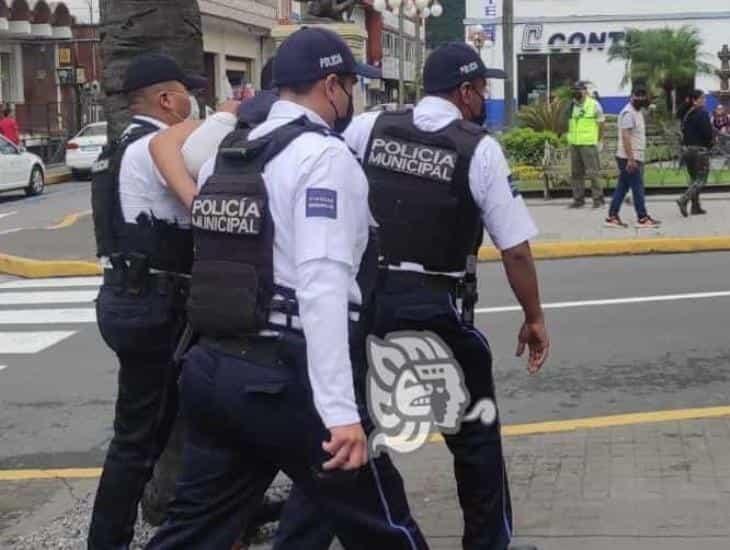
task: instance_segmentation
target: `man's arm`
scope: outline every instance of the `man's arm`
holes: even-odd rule
[[[502,260],[508,280],[513,291],[525,314],[525,320],[518,337],[517,356],[522,356],[526,346],[529,347],[528,369],[530,373],[535,373],[540,370],[547,358],[550,345],[539,295],[539,288],[536,271],[530,248],[529,242],[523,242],[518,246],[502,251]]]
[[[518,190],[512,185],[509,167],[500,146],[488,136],[478,146],[470,167],[470,188],[475,201],[480,208],[485,227],[496,247],[502,251],[502,257],[508,279],[525,315],[525,321],[519,332],[517,354],[521,356],[526,345],[530,348],[528,368],[531,373],[537,372],[546,361],[549,345],[539,294],[537,276],[528,241],[537,235],[538,231]]]
[[[197,193],[197,173],[203,162],[214,155],[221,141],[236,126],[234,115],[237,111],[239,102],[230,101],[223,104],[217,113],[202,123],[198,121],[186,121],[171,127],[159,133],[150,141],[150,152],[156,167],[163,180],[189,209]]]

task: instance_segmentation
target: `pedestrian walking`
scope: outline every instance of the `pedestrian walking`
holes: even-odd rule
[[[20,136],[19,127],[17,122],[13,115],[12,108],[7,104],[0,112],[0,134],[16,146],[20,146]]]
[[[710,155],[715,139],[712,123],[709,114],[705,108],[705,94],[700,90],[693,90],[688,96],[690,103],[690,107],[684,115],[681,126],[683,139],[683,160],[689,174],[690,182],[687,189],[676,202],[683,217],[688,217],[689,213],[693,215],[702,215],[707,213],[702,207],[700,200],[700,193],[707,183],[710,170]],[[691,212],[687,210],[687,204],[691,202]]]
[[[366,253],[370,229],[365,175],[343,141],[332,130],[343,130],[352,118],[355,75],[378,78],[379,71],[356,62],[347,44],[335,33],[321,28],[302,28],[283,42],[276,55],[273,74],[281,96],[265,121],[252,130],[236,131],[225,139],[214,163],[205,163],[198,177],[204,184],[193,202],[192,213],[196,249],[189,312],[192,324],[202,337],[186,357],[181,384],[182,405],[188,428],[183,471],[167,523],[158,532],[147,548],[231,548],[278,470],[283,470],[333,522],[335,533],[346,548],[420,549],[428,547],[410,513],[402,481],[387,455],[368,457],[366,435],[372,427],[363,400],[364,388],[354,383],[353,370],[363,372],[364,328],[359,322],[361,305],[369,302],[365,287],[357,284],[358,272],[377,258]]]
[[[370,204],[378,226],[381,252],[380,283],[376,291],[373,333],[381,338],[394,331],[431,331],[439,335],[452,351],[461,368],[472,405],[483,399],[495,400],[491,347],[473,323],[474,307],[477,301],[475,267],[484,227],[501,252],[507,275],[526,316],[518,335],[518,356],[529,346],[529,371],[535,374],[546,360],[549,344],[529,242],[538,232],[523,200],[512,184],[509,168],[499,144],[482,129],[489,78],[504,78],[504,71],[486,68],[476,51],[465,44],[453,42],[436,49],[425,62],[423,80],[426,95],[413,110],[394,112],[370,112],[356,117],[344,135],[348,144],[361,161],[370,185]],[[505,550],[509,547],[513,531],[511,502],[498,421],[488,426],[479,420],[463,423],[459,432],[443,436],[454,458],[454,470],[464,521],[463,545],[464,549]],[[321,540],[321,521],[316,510],[296,486],[281,521],[275,549],[328,550],[332,538]]]
[[[184,310],[192,261],[192,240],[189,211],[158,176],[148,150],[149,141],[155,133],[190,116],[193,102],[188,91],[206,86],[204,79],[185,74],[171,57],[158,54],[145,54],[134,59],[126,72],[123,91],[128,97],[132,120],[120,139],[105,149],[93,170],[92,201],[97,249],[104,271],[103,283],[97,301],[98,326],[104,341],[116,354],[119,362],[118,387],[113,436],[109,446],[94,504],[87,546],[92,550],[108,550],[128,547],[132,539],[137,510],[144,488],[165,445],[177,413],[176,376],[173,356],[185,322]]]
[[[649,105],[647,90],[644,85],[635,85],[632,91],[631,100],[620,113],[618,119],[619,134],[617,152],[617,163],[619,171],[618,185],[614,191],[607,218],[603,224],[608,228],[624,228],[629,226],[621,220],[619,215],[622,204],[629,190],[631,190],[637,217],[636,227],[640,229],[650,229],[658,227],[661,222],[652,218],[647,212],[645,201],[645,194],[643,174],[646,146],[646,128],[644,116],[642,110]]]
[[[570,208],[580,208],[584,206],[585,200],[585,179],[590,180],[592,193],[593,207],[598,208],[604,205],[603,190],[600,179],[600,166],[599,143],[602,142],[605,116],[600,102],[589,94],[586,82],[580,81],[572,85],[573,99],[569,112],[568,142],[570,146],[571,164],[571,177],[573,193],[573,201]]]

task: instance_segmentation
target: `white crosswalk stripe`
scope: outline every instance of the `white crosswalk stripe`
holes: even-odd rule
[[[5,355],[23,355],[40,353],[72,337],[84,326],[96,322],[96,315],[93,301],[96,297],[101,281],[101,277],[69,277],[31,280],[17,280],[0,282],[0,359]],[[3,360],[2,365],[9,370],[13,366]]]

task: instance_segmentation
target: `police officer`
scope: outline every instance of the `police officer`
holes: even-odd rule
[[[98,324],[102,337],[119,359],[118,388],[113,437],[110,443],[94,505],[88,541],[89,549],[126,548],[132,539],[138,504],[155,463],[164,447],[176,415],[175,379],[172,358],[184,321],[184,306],[192,260],[192,240],[189,211],[158,176],[148,150],[149,141],[156,132],[190,117],[193,103],[188,91],[203,87],[206,81],[185,74],[171,57],[158,54],[145,54],[132,61],[125,75],[124,88],[134,118],[122,137],[106,149],[95,166],[92,187],[93,211],[98,252],[104,269],[104,281],[97,300]]]
[[[182,407],[188,429],[183,471],[169,517],[148,548],[229,548],[241,531],[241,509],[250,514],[278,470],[283,470],[333,521],[335,532],[346,548],[418,549],[428,547],[410,514],[401,478],[386,455],[368,460],[365,434],[370,424],[365,408],[357,404],[364,388],[355,388],[352,364],[364,354],[364,338],[358,323],[358,305],[367,299],[356,281],[368,242],[369,218],[366,177],[345,144],[331,129],[344,129],[352,118],[355,74],[377,78],[380,72],[355,62],[350,49],[338,35],[321,28],[302,28],[283,42],[275,58],[274,75],[282,99],[274,105],[266,121],[254,129],[235,132],[223,140],[212,177],[207,166],[201,170],[200,179],[205,183],[191,206],[196,248],[189,313],[202,341],[187,354],[181,384]]]
[[[382,338],[389,332],[404,330],[434,330],[450,346],[463,371],[472,402],[495,397],[491,352],[485,337],[472,325],[476,294],[475,261],[485,228],[501,253],[507,276],[526,316],[518,336],[518,356],[529,346],[529,372],[536,373],[546,360],[549,344],[539,297],[538,283],[528,241],[538,233],[524,202],[512,184],[509,168],[498,143],[483,130],[487,78],[504,78],[504,72],[487,69],[476,52],[464,43],[450,43],[435,50],[425,62],[423,80],[427,96],[411,111],[388,113],[366,113],[356,118],[343,136],[361,160],[370,185],[370,205],[379,227],[382,281],[376,292],[374,333]],[[464,422],[459,433],[443,436],[454,457],[454,468],[465,525],[463,547],[469,550],[505,550],[512,536],[512,511],[498,423],[488,426],[478,421]],[[322,542],[317,513],[300,492],[295,491],[286,505],[276,549],[302,548],[327,549],[330,541]]]
[[[589,95],[585,81],[578,81],[572,87],[574,98],[569,111],[569,127],[567,135],[571,153],[571,172],[573,192],[573,202],[570,208],[581,208],[585,201],[585,179],[588,178],[591,182],[593,202],[593,208],[600,208],[604,203],[603,191],[600,180],[600,167],[599,144],[602,140],[603,128],[605,116],[600,102]]]

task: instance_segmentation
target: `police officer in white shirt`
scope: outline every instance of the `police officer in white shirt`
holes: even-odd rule
[[[463,43],[450,43],[435,50],[425,62],[423,80],[427,96],[411,111],[388,113],[366,113],[355,118],[343,136],[361,161],[370,185],[370,205],[379,229],[382,282],[376,291],[373,333],[381,338],[393,331],[434,331],[449,345],[461,367],[472,402],[495,398],[491,352],[485,337],[472,325],[476,295],[476,257],[485,230],[501,252],[506,274],[526,317],[518,335],[518,356],[529,346],[528,372],[536,374],[547,358],[549,344],[529,242],[538,232],[521,196],[512,184],[509,167],[499,144],[482,129],[488,78],[504,78],[503,71],[487,69],[475,50]],[[454,470],[465,524],[463,540],[464,549],[506,550],[512,538],[512,510],[501,444],[499,421],[488,426],[479,421],[463,422],[459,433],[443,435],[454,458]],[[289,499],[279,530],[280,549],[303,547],[301,540],[321,540],[321,529],[313,519],[317,512],[298,490]],[[328,541],[305,547],[324,550],[330,546]]]
[[[191,205],[196,248],[189,311],[192,324],[203,337],[186,357],[181,384],[181,404],[188,428],[183,470],[167,521],[148,548],[230,548],[241,530],[241,509],[250,514],[277,472],[282,469],[332,520],[335,532],[346,548],[421,549],[427,546],[409,511],[401,478],[386,455],[368,458],[366,434],[371,425],[362,401],[364,389],[354,382],[353,363],[363,355],[364,338],[356,310],[365,298],[357,280],[369,238],[368,186],[362,170],[344,142],[330,129],[343,130],[353,115],[352,91],[358,75],[377,78],[379,71],[356,62],[346,43],[333,32],[319,28],[302,28],[283,42],[275,58],[274,77],[281,96],[266,121],[251,131],[234,132],[223,141],[213,172]]]
[[[115,412],[114,435],[110,443],[94,505],[88,541],[88,549],[125,549],[131,543],[139,500],[168,438],[176,415],[176,376],[172,358],[185,318],[185,303],[192,260],[192,240],[189,211],[158,175],[148,149],[149,141],[158,131],[188,118],[195,103],[188,91],[206,86],[204,79],[185,74],[171,57],[159,54],[144,54],[132,61],[125,75],[123,92],[127,94],[133,118],[122,137],[105,150],[94,168],[92,194],[97,251],[104,268],[104,280],[97,302],[98,324],[102,337],[119,359],[119,389]]]

